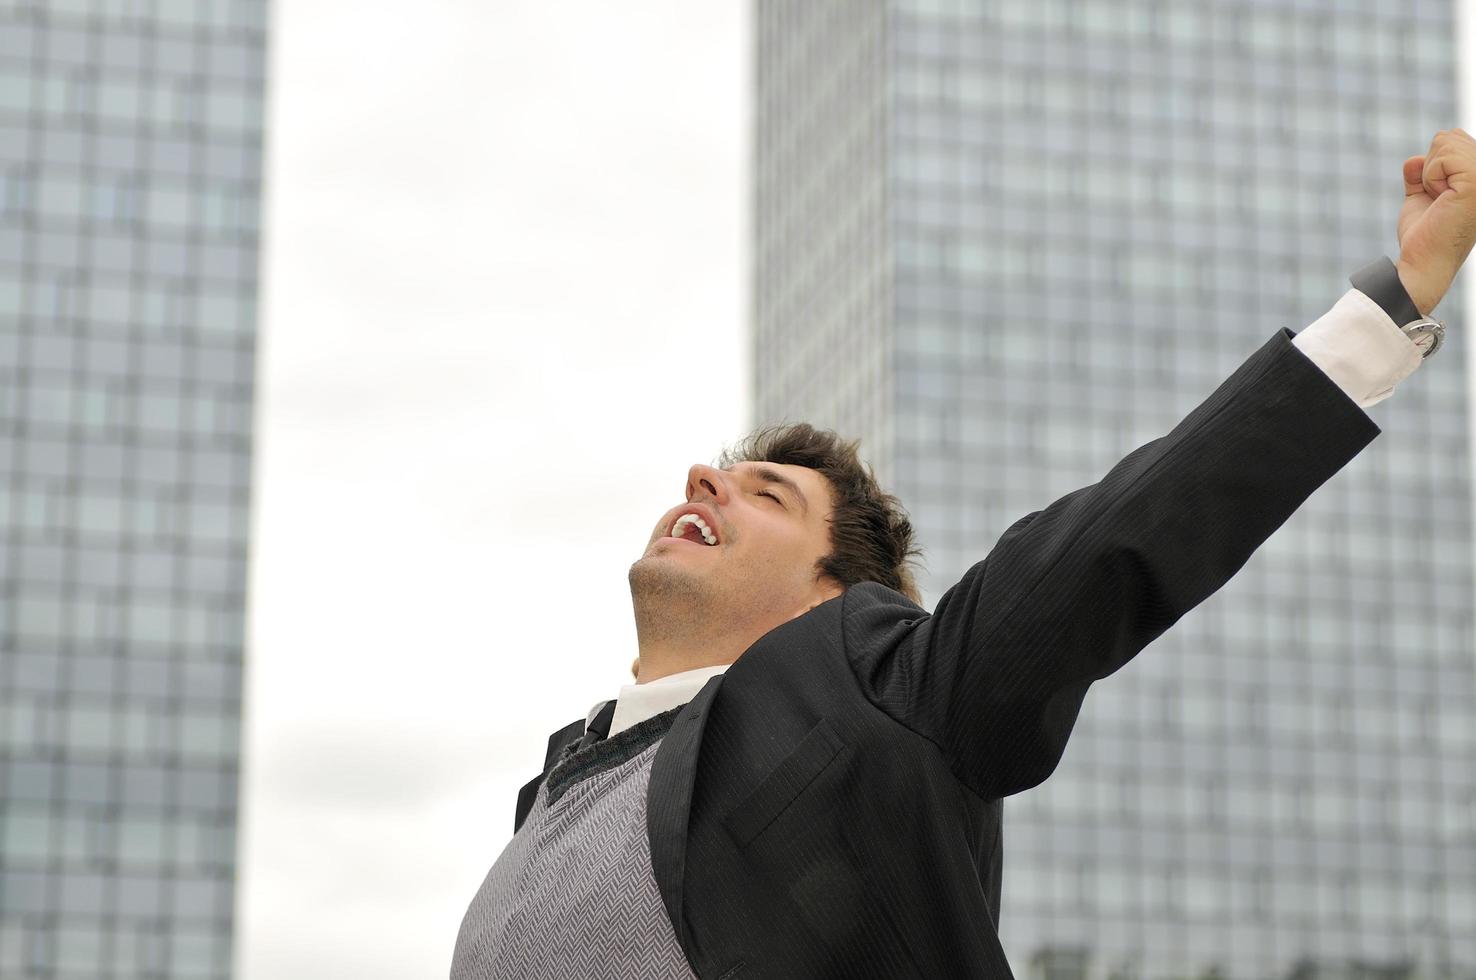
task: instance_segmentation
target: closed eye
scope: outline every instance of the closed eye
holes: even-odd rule
[[[766,496],[772,498],[782,506],[784,506],[782,501],[778,495],[770,491],[759,491],[759,495]]]

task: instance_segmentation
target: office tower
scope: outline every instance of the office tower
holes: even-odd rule
[[[266,8],[261,2],[32,2],[0,1],[0,529],[0,976],[8,978],[224,978],[231,972],[238,760],[250,476]]]
[[[926,607],[991,548],[1011,522],[1100,477],[1132,449],[1166,433],[1279,328],[1304,329],[1348,290],[1347,276],[1381,253],[1396,257],[1402,162],[1456,123],[1455,5],[1213,0],[759,0],[754,15],[754,297],[756,422],[805,419],[853,435],[914,516],[927,552]],[[1454,289],[1437,312],[1451,326],[1446,346],[1370,413],[1384,432],[1269,539],[1232,581],[1089,693],[1062,762],[1046,784],[1005,801],[1001,938],[1019,977],[1476,977],[1476,683],[1473,679],[1471,511],[1462,289]]]

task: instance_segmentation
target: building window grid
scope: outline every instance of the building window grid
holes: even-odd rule
[[[229,949],[228,935],[218,935],[220,928],[229,929],[228,921],[215,923],[216,929],[192,937],[188,930],[181,931],[179,941],[173,945],[176,956],[182,951],[186,959],[190,958],[191,950],[198,951],[213,944],[223,949]],[[65,956],[82,957],[76,962],[85,962],[91,957],[76,951],[90,949],[93,945],[86,932],[73,930],[62,933],[65,938],[78,940],[74,947],[62,942],[62,962],[66,962]],[[33,955],[39,966],[56,960],[52,941],[56,938],[43,932],[36,937],[42,941],[35,944]],[[211,966],[219,969],[227,957],[217,952],[207,957]],[[84,739],[91,740],[100,737],[100,729],[94,726],[81,730]],[[13,196],[7,193],[7,216],[11,213],[10,202]],[[63,822],[63,827],[75,826],[75,820]],[[77,738],[79,731],[74,725],[72,731],[73,738]],[[229,852],[222,851],[220,856],[224,859],[229,859]],[[195,956],[195,962],[203,962],[201,957]],[[162,957],[154,956],[149,958],[162,961]],[[72,312],[70,305],[65,312]]]
[[[943,341],[942,340],[943,344],[949,344],[947,343],[952,341],[950,341]],[[945,202],[947,198],[945,198]],[[1324,207],[1325,209],[1325,204]],[[936,342],[938,341],[933,341]]]

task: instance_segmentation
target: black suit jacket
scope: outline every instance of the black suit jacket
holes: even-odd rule
[[[1089,684],[1115,672],[1189,610],[1220,588],[1294,511],[1381,431],[1368,415],[1291,342],[1293,331],[1282,328],[1169,433],[1134,450],[1099,480],[1021,518],[939,601],[932,615],[891,589],[867,581],[766,634],[684,706],[656,751],[648,792],[648,834],[654,873],[677,937],[696,973],[705,980],[777,978],[1010,978],[998,934],[1002,861],[1001,800],[1046,780],[1060,760]],[[581,719],[550,738],[548,763],[585,728]],[[521,825],[541,778],[521,792],[515,825]]]

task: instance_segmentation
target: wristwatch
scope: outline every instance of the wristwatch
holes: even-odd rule
[[[1350,283],[1380,306],[1411,341],[1424,348],[1423,356],[1427,358],[1439,348],[1443,340],[1446,328],[1443,322],[1421,314],[1400,280],[1396,266],[1387,256],[1382,256],[1349,276]],[[1432,338],[1427,348],[1421,341],[1427,336]]]

